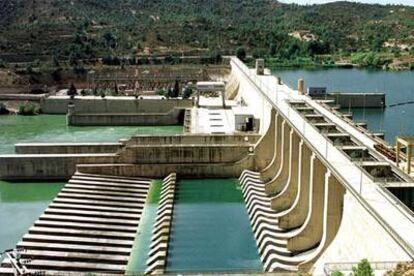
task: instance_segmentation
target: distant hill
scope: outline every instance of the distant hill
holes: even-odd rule
[[[0,58],[24,54],[34,57],[47,55],[62,58],[82,59],[112,55],[150,54],[172,52],[202,52],[216,49],[221,52],[233,52],[238,47],[243,46],[251,53],[262,55],[266,53],[287,57],[294,55],[316,55],[357,51],[380,50],[388,42],[397,47],[401,45],[414,45],[414,7],[373,5],[344,2],[338,2],[322,5],[302,6],[290,4],[282,4],[274,0],[115,0],[1,0],[0,5]]]

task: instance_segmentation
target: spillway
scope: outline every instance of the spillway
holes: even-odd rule
[[[234,179],[193,179],[191,180],[178,180],[176,188],[174,208],[166,271],[171,273],[186,272],[227,272],[247,271],[256,272],[263,271],[251,228],[238,181]]]

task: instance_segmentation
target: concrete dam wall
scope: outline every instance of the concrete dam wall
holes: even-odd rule
[[[258,141],[259,135],[251,134],[247,135],[182,135],[134,136],[130,139],[123,139],[118,143],[84,143],[76,144],[72,143],[42,144],[17,144],[15,148],[17,155],[0,155],[0,178],[10,180],[33,179],[68,179],[75,172],[78,164],[78,169],[85,165],[84,171],[106,173],[113,170],[114,175],[122,174],[129,175],[145,175],[151,177],[160,177],[168,171],[175,171],[180,172],[185,176],[200,176],[237,177],[244,168],[253,166],[254,162],[253,146]]]
[[[193,106],[193,99],[167,99],[159,97],[146,98],[139,98],[123,96],[108,96],[104,98],[96,96],[77,96],[72,99],[68,96],[53,96],[42,99],[40,104],[42,112],[48,114],[67,114],[67,122],[69,125],[82,126],[128,126],[139,125],[143,126],[160,125],[175,125],[183,123],[185,109]]]
[[[261,76],[234,58],[231,63],[233,69],[243,81],[240,82],[240,96],[248,106],[254,106],[259,118],[265,114],[272,114],[269,129],[275,129],[273,134],[266,133],[262,139],[264,147],[256,144],[255,151],[257,155],[254,170],[245,170],[239,179],[241,184],[256,241],[265,271],[274,272],[282,270],[316,273],[314,275],[325,275],[327,267],[336,263],[340,265],[345,260],[355,265],[363,258],[368,258],[371,263],[412,261],[414,257],[412,229],[413,216],[403,208],[399,207],[400,203],[388,196],[378,179],[374,177],[352,157],[361,147],[370,153],[371,162],[379,166],[386,164],[391,171],[394,166],[382,156],[375,153],[375,141],[316,101],[284,85],[277,83],[276,78],[265,75]],[[272,103],[274,111],[261,114],[260,111],[268,108],[267,103]],[[267,102],[260,108],[261,98]],[[350,149],[354,150],[352,154],[345,152]]]
[[[108,96],[104,98],[96,96],[76,96],[73,100],[68,96],[51,96],[41,100],[41,108],[43,113],[50,114],[67,114],[68,110],[68,106],[71,102],[75,106],[74,111],[77,114],[107,114],[113,113],[117,114],[134,113],[165,113],[170,111],[174,108],[184,109],[192,107],[192,99],[149,99],[147,98],[141,99],[133,97],[119,96]]]

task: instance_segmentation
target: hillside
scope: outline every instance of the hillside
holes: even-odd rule
[[[414,41],[414,7],[372,5],[341,2],[322,5],[303,6],[282,4],[274,0],[151,0],[2,0],[0,4],[0,59],[8,61],[20,61],[40,59],[67,59],[78,60],[111,55],[120,56],[140,54],[157,54],[171,52],[190,54],[218,50],[223,53],[229,52],[233,53],[236,48],[242,46],[250,53],[258,56],[267,54],[281,58],[291,59],[295,57],[370,51],[384,51],[384,45],[388,45],[393,51],[399,51],[406,46],[410,48]]]

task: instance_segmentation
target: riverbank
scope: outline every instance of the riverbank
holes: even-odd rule
[[[389,71],[399,71],[414,70],[414,54],[407,53],[401,54],[397,54],[385,52],[357,52],[347,55],[340,55],[332,54],[316,56],[307,56],[297,57],[290,59],[285,59],[270,57],[265,57],[265,66],[272,70],[280,68],[303,69],[330,69],[334,68],[339,69],[350,69],[354,68],[363,69],[373,69]],[[255,58],[253,57],[248,60],[249,66],[254,66]]]

